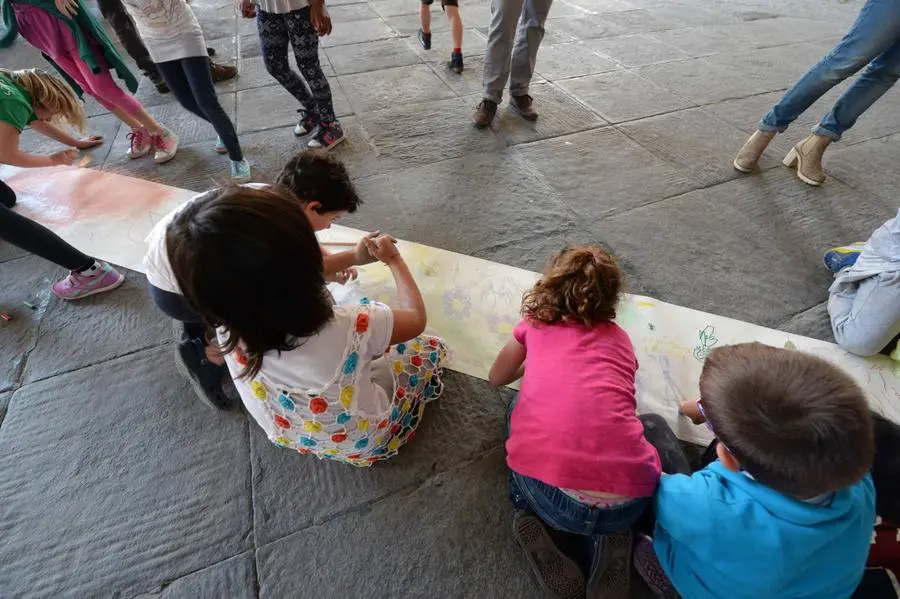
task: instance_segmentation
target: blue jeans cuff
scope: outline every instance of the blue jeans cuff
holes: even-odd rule
[[[820,124],[816,124],[811,130],[814,134],[825,137],[829,139],[833,142],[838,142],[841,138],[841,134],[835,132],[828,129],[824,127]]]

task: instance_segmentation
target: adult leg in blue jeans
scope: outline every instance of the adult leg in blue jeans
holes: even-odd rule
[[[868,0],[850,30],[834,49],[810,69],[761,120],[758,129],[744,145],[734,161],[734,167],[741,172],[750,172],[756,169],[759,158],[777,132],[782,132],[810,106],[829,90],[867,65],[868,69],[841,97],[826,117],[813,129],[813,133],[794,147],[783,162],[788,166],[797,166],[798,178],[811,185],[820,185],[825,178],[820,159],[830,143],[837,140],[897,79],[900,35],[900,4],[895,0]]]

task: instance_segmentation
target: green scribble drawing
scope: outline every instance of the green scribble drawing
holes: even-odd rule
[[[692,354],[694,358],[700,362],[703,362],[708,357],[709,353],[718,341],[717,337],[715,335],[715,328],[711,325],[707,325],[705,328],[699,331],[699,345],[694,348]]]
[[[790,350],[797,350],[797,346],[789,339],[784,343],[784,348]]]

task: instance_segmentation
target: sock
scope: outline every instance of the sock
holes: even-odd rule
[[[461,54],[461,48],[454,48],[452,52],[454,54]]]
[[[98,266],[99,266],[95,259],[91,258],[87,265],[73,271],[72,272],[80,274],[92,274],[88,272]]]

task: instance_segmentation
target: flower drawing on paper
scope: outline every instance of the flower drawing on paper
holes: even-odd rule
[[[518,323],[518,319],[512,319],[508,317],[495,314],[490,314],[486,316],[487,323],[491,332],[505,336],[512,335],[514,328]]]
[[[711,325],[707,325],[704,329],[700,330],[699,335],[700,344],[693,349],[693,357],[697,360],[701,362],[705,361],[713,347],[717,344],[718,340],[715,334],[715,328]]]
[[[445,292],[443,299],[444,311],[447,316],[466,318],[471,315],[472,305],[471,298],[467,291],[459,288],[455,288]]]

